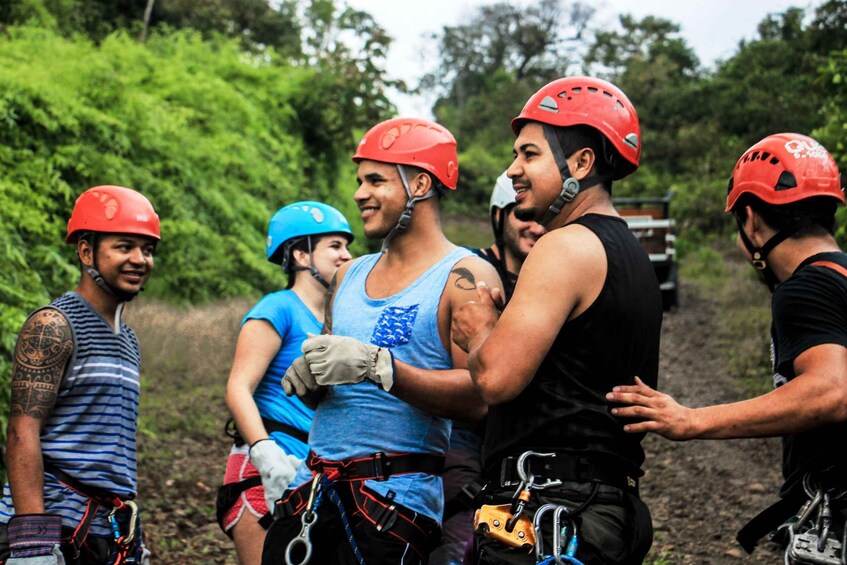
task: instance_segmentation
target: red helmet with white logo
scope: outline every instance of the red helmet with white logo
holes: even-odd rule
[[[772,205],[783,205],[818,196],[828,196],[837,199],[839,203],[844,204],[845,198],[837,165],[830,153],[815,140],[807,136],[794,133],[782,133],[768,136],[751,147],[744,153],[735,166],[728,188],[726,211],[731,211],[742,194],[749,193]]]
[[[82,193],[77,199],[68,223],[66,243],[76,243],[80,232],[124,233],[149,237],[157,240],[161,239],[159,218],[149,200],[137,191],[125,187],[106,185],[91,188]]]
[[[583,125],[591,126],[601,132],[612,144],[624,160],[615,170],[613,179],[620,179],[635,171],[639,164],[641,152],[641,132],[638,117],[634,106],[620,89],[605,80],[592,77],[577,76],[557,79],[538,90],[527,102],[519,115],[510,122],[516,136],[527,121],[533,121],[560,127]]]
[[[367,160],[418,167],[431,173],[446,187],[452,190],[456,189],[459,171],[458,166],[457,145],[454,137],[446,128],[434,122],[415,118],[394,118],[382,122],[370,129],[362,139],[352,159],[356,163]]]

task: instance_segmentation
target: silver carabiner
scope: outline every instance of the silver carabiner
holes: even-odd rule
[[[556,452],[551,452],[545,453],[530,451],[526,451],[520,455],[517,461],[517,471],[519,476],[524,483],[528,482],[529,473],[526,468],[526,461],[530,456],[543,457],[556,457]],[[557,479],[553,480],[548,479],[545,483],[538,484],[534,484],[530,487],[538,490],[561,485],[562,481]]]
[[[306,507],[301,519],[302,526],[298,535],[290,541],[286,548],[285,555],[285,561],[286,565],[306,565],[310,560],[312,552],[312,544],[309,535],[310,529],[316,522],[318,518],[317,508],[314,508],[316,496],[320,486],[320,482],[323,475],[318,473],[313,477],[310,493]],[[296,547],[301,544],[305,547],[305,555],[302,561],[298,562],[294,562],[291,556]]]
[[[544,555],[542,533],[541,521],[544,514],[557,507],[552,503],[546,503],[537,509],[533,521],[533,525],[536,537],[535,546],[536,561],[539,562],[543,561],[547,556]]]
[[[563,504],[556,507],[554,516],[553,529],[554,560],[557,565],[564,565],[564,562],[561,557],[566,550],[562,545],[561,515],[570,511]],[[577,535],[576,524],[574,520],[568,520],[574,530],[571,534],[572,539]]]

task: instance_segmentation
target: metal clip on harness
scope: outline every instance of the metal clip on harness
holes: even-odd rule
[[[841,540],[837,539],[832,527],[831,495],[821,487],[813,487],[808,473],[804,478],[803,486],[810,499],[803,505],[795,518],[779,528],[787,530],[788,540],[785,555],[785,565],[811,564],[820,565],[847,565],[847,526]],[[818,515],[812,524],[811,519],[816,509]]]
[[[555,457],[555,453],[540,453],[532,451],[526,451],[517,460],[517,471],[521,481],[513,497],[514,501],[510,504],[496,505],[484,505],[474,513],[474,530],[481,532],[484,536],[498,541],[509,547],[516,548],[524,548],[531,552],[536,543],[536,531],[532,522],[526,514],[526,507],[530,500],[532,489],[539,490],[560,485],[562,481],[556,480],[549,480],[540,484],[535,484],[535,478],[528,470],[526,465],[528,457]]]
[[[301,520],[302,526],[298,535],[289,542],[285,552],[285,561],[286,565],[304,565],[309,563],[312,553],[312,543],[309,536],[310,530],[317,521],[318,517],[317,510],[320,502],[319,491],[322,474],[316,473],[312,481],[307,505],[302,515]],[[292,554],[297,546],[302,544],[304,546],[305,554],[302,561],[296,562],[292,560]]]
[[[107,516],[112,532],[116,547],[114,555],[115,559],[114,563],[115,565],[127,563],[131,546],[137,537],[138,528],[139,510],[137,504],[131,500],[126,500],[121,504],[112,508]],[[129,519],[127,523],[126,535],[121,534],[121,529],[116,516],[118,512],[129,511]]]

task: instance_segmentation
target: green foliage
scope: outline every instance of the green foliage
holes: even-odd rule
[[[163,240],[157,254],[157,268],[146,293],[171,301],[198,302],[230,296],[255,296],[281,287],[280,269],[264,260],[265,231],[271,214],[282,205],[305,198],[327,200],[352,216],[353,170],[348,163],[358,119],[337,120],[340,113],[358,114],[347,100],[340,77],[324,76],[317,70],[289,65],[270,48],[259,57],[245,52],[238,41],[219,37],[206,41],[196,32],[153,34],[145,45],[121,33],[106,37],[99,45],[78,37],[69,40],[41,27],[9,27],[0,38],[0,165],[5,173],[0,181],[0,260],[5,267],[0,273],[0,390],[8,392],[9,367],[16,333],[28,312],[75,285],[79,273],[72,247],[62,244],[66,223],[77,195],[93,185],[115,184],[132,187],[148,196],[162,219]],[[362,84],[356,84],[357,92],[365,96]]]

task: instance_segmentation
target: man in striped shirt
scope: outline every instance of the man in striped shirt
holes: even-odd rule
[[[120,319],[123,304],[138,294],[153,271],[155,246],[160,238],[159,219],[147,198],[132,189],[114,186],[98,186],[85,191],[77,200],[68,225],[66,241],[76,245],[82,273],[77,288],[34,312],[25,322],[18,337],[12,371],[11,404],[7,443],[8,479],[0,504],[0,563],[32,565],[74,563],[102,563],[147,562],[147,554],[135,529],[136,457],[136,438],[139,392],[140,354],[136,336]]]

